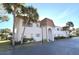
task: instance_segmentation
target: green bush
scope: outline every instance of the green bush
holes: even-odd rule
[[[9,37],[6,39],[11,40],[12,40],[12,37]]]
[[[57,36],[59,37],[55,37],[54,39],[65,39],[67,37],[61,36]]]
[[[48,42],[47,39],[43,39],[42,42],[43,43],[47,43]]]
[[[69,36],[69,38],[72,38],[74,36]]]
[[[33,38],[23,38],[23,42],[33,41]]]

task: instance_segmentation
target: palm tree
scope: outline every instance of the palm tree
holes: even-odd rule
[[[21,36],[21,45],[23,43],[23,39],[25,30],[25,27],[31,23],[29,22],[36,22],[38,20],[39,16],[37,10],[38,9],[33,8],[35,7],[29,6],[24,10],[24,13],[28,14],[26,15],[28,16],[24,17],[24,27],[23,32]]]
[[[18,8],[20,8],[20,9],[24,6],[22,4],[18,3],[3,3],[3,5],[5,9],[5,11],[6,9],[8,13],[12,13],[14,19],[13,22],[14,22],[13,25],[13,35],[12,44],[14,47],[15,43],[14,41],[15,37],[14,39],[15,35],[15,20],[16,16],[17,12],[16,14]],[[22,10],[19,12],[21,13]]]

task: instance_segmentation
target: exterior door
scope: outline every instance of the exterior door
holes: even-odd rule
[[[50,29],[48,29],[48,41],[52,41],[52,30]]]

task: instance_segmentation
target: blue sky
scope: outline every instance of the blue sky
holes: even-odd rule
[[[65,22],[72,21],[77,29],[78,26],[79,28],[79,23],[78,25],[79,21],[79,4],[75,3],[76,4],[70,3],[72,4],[64,3],[66,4],[62,3],[64,4],[60,3],[55,4],[57,3],[31,3],[33,4],[29,3],[31,4],[25,4],[27,5],[31,5],[36,8],[37,8],[37,10],[39,14],[39,20],[41,20],[45,18],[45,17],[49,18],[53,20],[56,26],[63,26],[67,23]],[[6,28],[4,27],[8,28],[6,27],[11,28],[12,28],[13,20],[12,15],[9,15],[9,19],[11,19],[7,22],[0,23],[0,28]]]
[[[13,23],[13,15],[12,14],[8,14],[8,16],[9,20],[4,22],[0,23],[0,29],[5,28],[10,28],[12,31]]]

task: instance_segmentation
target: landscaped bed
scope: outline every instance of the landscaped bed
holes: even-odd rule
[[[72,36],[67,37],[61,36],[57,36],[59,37],[55,37],[54,39],[58,40],[62,39],[66,39],[74,37]]]

